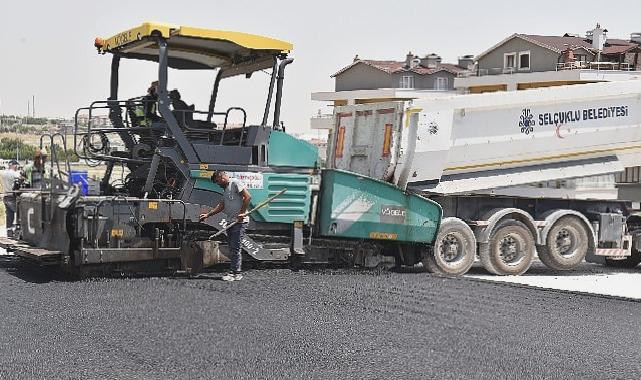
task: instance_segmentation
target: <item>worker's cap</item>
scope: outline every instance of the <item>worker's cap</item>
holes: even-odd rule
[[[11,160],[7,163],[10,165],[17,165],[19,164],[18,161],[14,160]]]

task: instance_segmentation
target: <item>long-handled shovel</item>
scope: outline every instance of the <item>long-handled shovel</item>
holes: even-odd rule
[[[254,212],[268,204],[287,191],[287,189],[285,188],[257,205],[246,213],[248,215]],[[209,240],[212,240],[225,232],[230,228],[239,223],[236,220],[214,234],[209,236]]]

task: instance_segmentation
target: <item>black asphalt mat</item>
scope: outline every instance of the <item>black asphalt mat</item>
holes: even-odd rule
[[[401,273],[386,271],[265,269],[248,271],[241,282],[225,283],[218,272],[197,278],[117,278],[74,281],[19,263],[14,257],[0,257],[0,378],[184,378],[399,378],[516,379],[535,378],[641,378],[641,302],[488,282],[464,278],[445,278],[412,271]]]

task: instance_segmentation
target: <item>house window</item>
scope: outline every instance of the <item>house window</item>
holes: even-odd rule
[[[448,90],[448,78],[446,77],[437,77],[435,82],[435,86],[434,89],[438,91],[444,91]]]
[[[586,62],[587,60],[587,55],[583,54],[575,54],[575,60],[578,62]]]
[[[513,70],[516,66],[516,53],[505,53],[504,56],[504,71],[509,71]]]
[[[400,88],[414,88],[414,77],[412,76],[402,76],[400,82]]]
[[[530,68],[530,51],[527,51],[523,52],[519,52],[519,70],[529,70]]]

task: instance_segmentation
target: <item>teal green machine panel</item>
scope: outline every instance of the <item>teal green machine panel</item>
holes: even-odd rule
[[[271,131],[268,144],[268,155],[267,160],[270,167],[280,166],[289,167],[297,167],[314,168],[318,166],[319,158],[318,147],[303,140],[294,137],[286,133],[279,131]]]
[[[415,194],[409,194],[390,184],[349,172],[337,170],[325,170],[322,174],[320,212],[320,234],[326,236],[381,240],[392,240],[410,242],[432,243],[437,233],[442,215],[442,209],[438,203]]]
[[[230,176],[241,179],[247,186],[252,198],[250,208],[259,203],[283,189],[287,189],[287,191],[264,207],[251,214],[252,219],[256,221],[279,223],[292,223],[297,220],[308,224],[310,214],[311,196],[311,176],[306,174],[288,173],[271,173],[229,172]],[[212,175],[208,171],[192,170],[191,177],[196,179],[195,188],[214,192],[222,194],[222,188],[214,183],[208,178]]]

